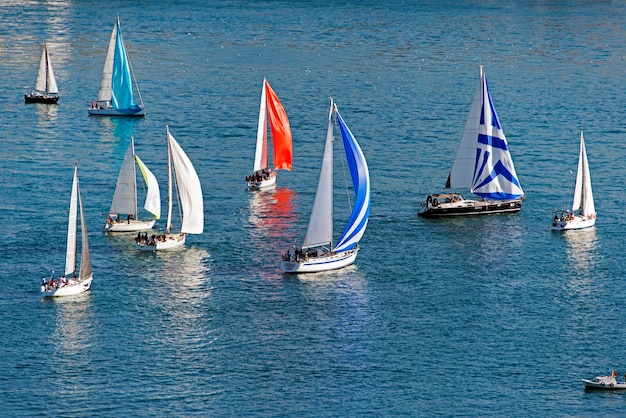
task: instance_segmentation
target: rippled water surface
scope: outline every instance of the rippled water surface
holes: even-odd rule
[[[0,4],[0,50],[2,146],[0,150],[0,220],[3,248],[0,254],[0,341],[4,359],[0,374],[0,416],[201,416],[536,415],[565,416],[622,415],[626,393],[585,393],[580,380],[611,371],[626,372],[623,228],[625,104],[626,8],[621,2],[543,1],[378,2],[226,1],[148,1],[11,1]],[[322,155],[329,95],[333,97],[368,159],[372,183],[371,218],[355,265],[339,271],[298,277],[279,273],[280,253],[303,239]],[[189,236],[184,250],[149,255],[135,250],[131,236],[107,236],[101,232],[120,164],[132,135],[138,154],[164,185],[166,181],[166,124],[193,162],[201,178],[205,208],[205,233]],[[485,67],[490,87],[527,198],[520,214],[468,219],[426,220],[417,217],[418,202],[444,187],[482,63]],[[260,88],[266,76],[288,111],[294,139],[294,171],[280,172],[278,189],[265,193],[246,192],[243,179],[252,169]],[[62,269],[73,162],[78,161],[93,261],[93,290],[78,297],[47,301],[40,297],[38,283],[41,275]],[[96,96],[108,38],[117,14],[148,113],[144,120],[87,117],[88,102]],[[552,210],[571,204],[580,130],[585,133],[598,215],[596,228],[559,235],[548,230]],[[23,104],[24,89],[34,84],[43,41],[47,41],[62,97],[57,106]]]

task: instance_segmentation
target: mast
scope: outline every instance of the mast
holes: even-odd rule
[[[167,147],[168,153],[168,215],[166,227],[166,233],[170,233],[172,225],[172,211],[173,207],[172,178],[172,163],[171,152],[169,127],[166,125],[167,142],[168,148]]]

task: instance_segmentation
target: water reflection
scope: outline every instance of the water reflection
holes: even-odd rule
[[[250,193],[248,222],[254,227],[249,228],[250,240],[252,247],[249,255],[256,265],[274,265],[277,269],[280,259],[280,253],[295,242],[295,233],[292,227],[297,221],[296,215],[295,194],[292,190],[283,187],[275,190]],[[271,271],[265,268],[259,269],[261,275],[266,275],[265,279],[279,278],[281,274],[277,271]]]
[[[263,236],[276,237],[283,237],[287,229],[296,222],[294,199],[295,192],[287,188],[283,187],[270,191],[250,193],[250,200],[249,204],[250,210],[249,222],[259,228],[252,231],[253,236],[258,235],[259,231]]]
[[[55,395],[67,400],[87,399],[89,392],[89,388],[76,383],[74,379],[68,380],[68,377],[81,375],[92,368],[92,356],[98,332],[93,329],[97,322],[95,316],[92,292],[86,292],[78,295],[52,299],[44,302],[54,304],[56,309],[52,310],[54,317],[54,330],[50,336],[52,352],[40,354],[46,356],[51,360],[47,363],[56,379],[52,385]]]
[[[575,270],[586,273],[590,273],[595,267],[597,263],[596,252],[598,245],[598,239],[595,226],[581,230],[573,230],[563,231],[567,244],[567,259],[575,268]]]
[[[136,129],[139,124],[143,123],[144,118],[132,117],[107,117],[91,116],[91,118],[95,119],[100,126],[104,128],[101,132],[103,139],[109,139],[111,131],[113,133],[113,137],[117,139],[124,139],[136,136]],[[84,110],[87,114],[87,105]]]

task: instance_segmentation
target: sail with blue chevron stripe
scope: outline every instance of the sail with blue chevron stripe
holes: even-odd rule
[[[491,200],[507,200],[521,198],[524,194],[515,170],[505,135],[491,98],[484,70],[481,65],[480,70],[480,80],[477,88],[453,166],[446,187],[453,188],[467,188],[476,195]]]

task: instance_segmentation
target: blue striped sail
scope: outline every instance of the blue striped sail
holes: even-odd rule
[[[367,163],[359,145],[338,111],[336,111],[337,119],[343,141],[344,147],[356,197],[354,206],[349,221],[338,242],[334,250],[338,252],[348,251],[356,246],[363,235],[367,226],[369,216],[370,204],[370,181]]]
[[[522,197],[524,193],[517,177],[506,139],[489,93],[488,84],[483,71],[481,71],[482,97],[482,107],[479,124],[472,186],[471,192],[484,198],[496,200],[508,200]]]
[[[116,110],[126,113],[135,113],[141,109],[135,101],[133,95],[133,90],[131,74],[128,59],[122,37],[120,26],[118,19],[117,26],[117,32],[113,66],[112,70],[111,93],[111,103]]]

